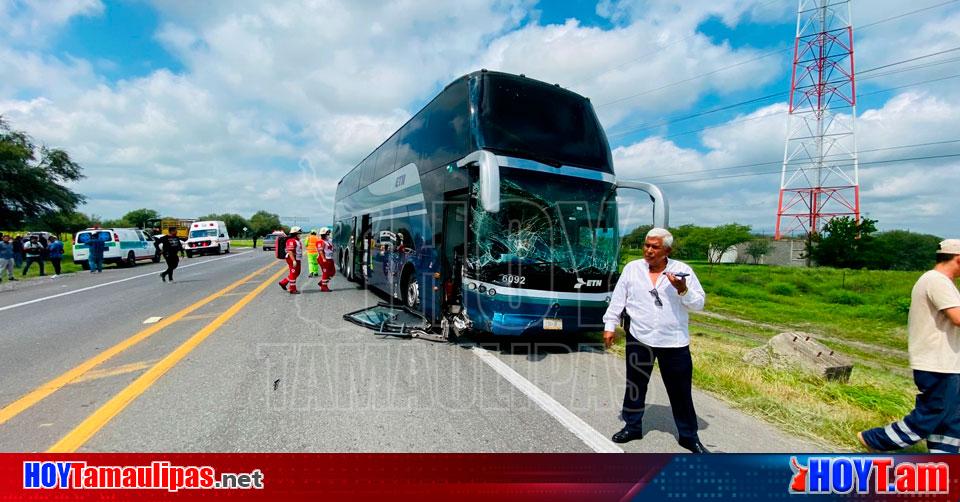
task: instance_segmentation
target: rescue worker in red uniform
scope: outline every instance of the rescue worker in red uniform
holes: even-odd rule
[[[303,257],[303,246],[300,240],[301,227],[297,226],[293,226],[287,239],[285,248],[286,254],[286,260],[290,274],[279,282],[279,286],[291,294],[301,294],[297,289],[297,280],[301,272],[302,261]]]
[[[331,236],[331,230],[325,227],[320,230],[320,240],[318,243],[318,261],[322,272],[322,276],[319,284],[321,292],[330,292],[329,283],[336,272],[334,257],[335,251]]]

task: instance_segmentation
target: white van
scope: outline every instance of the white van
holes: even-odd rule
[[[76,233],[73,246],[73,261],[85,270],[89,270],[89,248],[87,244],[95,237],[105,242],[104,255],[104,263],[115,263],[119,266],[134,266],[138,261],[151,260],[155,263],[159,262],[159,258],[155,254],[155,250],[152,239],[141,230],[130,228],[108,228],[94,229],[90,228]]]
[[[198,221],[191,224],[189,234],[185,244],[186,253],[188,258],[192,257],[194,254],[211,253],[217,254],[230,252],[230,238],[224,221]]]

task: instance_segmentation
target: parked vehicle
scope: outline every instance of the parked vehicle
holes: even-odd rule
[[[177,236],[183,241],[187,240],[191,226],[196,220],[187,218],[164,217],[147,220],[145,231],[149,230],[153,233],[158,233],[153,237],[158,237],[167,234],[169,227],[177,227]]]
[[[95,236],[105,242],[104,263],[114,263],[120,266],[134,266],[139,261],[150,260],[156,263],[160,261],[156,255],[152,239],[141,230],[132,228],[103,228],[99,229],[90,228],[77,232],[74,238],[73,251],[73,261],[85,270],[89,270],[89,248],[87,244]]]
[[[274,232],[263,237],[262,240],[262,249],[266,251],[267,250],[274,250],[276,246],[277,237],[284,234],[278,232]]]
[[[191,224],[189,234],[185,244],[186,254],[189,259],[195,254],[214,254],[229,253],[231,240],[224,221],[198,221]]]

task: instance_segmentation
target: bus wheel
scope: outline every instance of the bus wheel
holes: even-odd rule
[[[402,291],[404,303],[408,308],[415,309],[419,307],[420,295],[419,286],[416,279],[416,275],[414,269],[411,267],[405,275],[403,282],[404,286]]]

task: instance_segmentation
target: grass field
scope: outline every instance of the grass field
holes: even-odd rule
[[[822,442],[826,447],[841,450],[863,450],[856,439],[856,432],[901,418],[912,409],[915,390],[907,360],[906,319],[912,285],[923,272],[857,271],[820,268],[811,269],[742,265],[715,265],[693,262],[693,266],[707,293],[707,315],[691,315],[691,346],[695,363],[694,384],[750,414],[760,417],[791,433]],[[798,371],[757,368],[741,361],[744,353],[765,343],[770,337],[784,331],[805,331],[816,335],[823,343],[851,357],[856,363],[849,383],[826,382]],[[920,444],[910,451],[926,451]],[[622,338],[615,349],[622,353]]]

